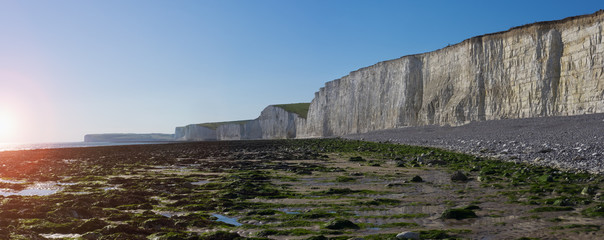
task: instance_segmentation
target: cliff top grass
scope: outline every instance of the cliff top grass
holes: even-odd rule
[[[278,107],[283,109],[286,111],[291,112],[297,114],[302,118],[306,118],[309,109],[310,103],[294,103],[292,104],[287,104],[273,105],[274,107]]]
[[[232,121],[218,122],[202,123],[197,125],[202,126],[210,129],[215,130],[220,126],[230,124],[235,124],[242,125],[252,120],[240,120],[236,121]]]

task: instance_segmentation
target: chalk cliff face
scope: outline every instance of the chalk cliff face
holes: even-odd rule
[[[188,125],[184,127],[177,127],[175,131],[175,138],[178,140],[199,141],[206,140],[238,140],[261,139],[287,139],[296,138],[298,128],[305,129],[305,119],[301,117],[296,113],[290,112],[280,107],[271,105],[265,108],[257,119],[246,121],[240,121],[222,124],[217,124],[216,130],[214,129],[197,124]]]
[[[268,106],[263,110],[258,118],[247,122],[243,124],[230,124],[222,125],[217,128],[217,139],[222,140],[259,139],[287,139],[296,138],[297,123],[305,120],[298,115],[298,114],[286,111],[282,108],[274,106]]]
[[[604,45],[602,41],[604,12],[600,11],[594,14],[570,18],[558,21],[537,23],[512,29],[508,31],[471,38],[461,43],[432,52],[404,57],[357,70],[342,78],[329,82],[314,95],[304,126],[297,126],[297,137],[335,136],[353,133],[361,133],[374,130],[410,126],[433,125],[461,125],[471,121],[548,116],[569,115],[604,112]]]
[[[188,141],[206,141],[217,140],[216,135],[216,130],[196,124],[192,124],[182,127],[176,127],[174,136],[175,140]]]

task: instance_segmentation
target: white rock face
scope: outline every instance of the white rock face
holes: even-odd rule
[[[195,124],[175,128],[175,138],[178,140],[194,141],[213,140],[240,140],[263,139],[289,139],[297,137],[297,129],[305,129],[305,119],[300,117],[295,113],[289,112],[279,107],[273,106],[268,106],[261,112],[260,116],[256,119],[240,123],[231,123],[220,125],[215,130]]]
[[[333,136],[399,127],[429,125],[460,125],[475,121],[514,118],[587,114],[604,112],[604,45],[602,41],[604,12],[600,11],[591,15],[575,17],[553,22],[538,23],[517,28],[504,32],[475,37],[458,44],[432,52],[404,57],[357,70],[342,78],[329,82],[314,95],[305,124],[297,127],[297,137],[310,137]]]
[[[226,124],[218,127],[216,130],[217,139],[220,140],[240,140],[242,135],[242,126],[239,124]]]
[[[254,121],[258,121],[259,126],[262,131],[262,139],[290,139],[296,137],[296,121],[301,118],[295,113],[288,112],[281,108],[272,106],[269,106],[263,110],[259,118]]]
[[[302,127],[301,122],[305,121],[305,119],[299,117],[298,114],[288,112],[281,108],[273,106],[268,106],[262,111],[260,116],[257,119],[249,121],[243,124],[228,124],[222,125],[217,128],[217,138],[220,140],[235,140],[258,139],[287,139],[296,138],[297,128],[298,126]]]
[[[176,127],[174,136],[175,140],[190,141],[208,141],[217,140],[216,130],[201,126],[197,124],[193,124],[183,127]]]

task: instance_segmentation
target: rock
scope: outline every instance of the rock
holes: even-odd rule
[[[325,227],[326,228],[334,230],[345,229],[357,229],[361,228],[357,225],[348,220],[340,219],[336,219],[326,224]]]
[[[203,234],[201,239],[208,240],[232,240],[239,239],[242,237],[237,233],[233,232],[221,231],[216,231],[218,232],[209,233],[204,235]]]
[[[174,226],[175,225],[174,221],[168,218],[152,218],[154,219],[149,219],[145,221],[142,223],[142,227],[146,229],[159,230],[163,228],[170,228]]]
[[[545,183],[548,182],[554,182],[554,179],[552,175],[551,175],[545,174],[547,175],[543,175],[538,178],[539,182]]]
[[[456,171],[451,177],[451,180],[454,181],[467,181],[468,179],[468,177],[460,171]]]
[[[389,183],[384,186],[391,188],[392,187],[399,187],[404,185],[401,183]]]
[[[313,236],[305,239],[308,240],[328,240],[328,238],[322,235],[318,235],[320,236]]]
[[[415,232],[402,232],[396,235],[397,240],[398,239],[408,239],[419,240],[420,238],[420,234]]]
[[[350,156],[349,161],[354,162],[363,162],[367,161],[363,158],[359,156],[355,156],[357,157],[351,157]]]
[[[591,186],[587,186],[583,188],[581,192],[582,195],[592,195],[596,193],[597,189]]]
[[[443,212],[441,216],[441,218],[446,219],[454,219],[459,220],[469,218],[476,218],[477,216],[472,210],[463,208],[459,209],[448,209]]]
[[[109,225],[102,228],[100,232],[104,235],[110,235],[118,233],[139,234],[148,234],[148,231],[126,224],[119,224],[117,225]]]
[[[417,175],[413,177],[410,181],[413,182],[417,182],[415,183],[419,182],[423,182],[423,179],[419,176]]]
[[[477,210],[481,209],[479,206],[475,205],[471,205],[467,206],[463,209],[472,210]]]
[[[102,234],[101,234],[97,232],[89,232],[84,234],[80,237],[83,239],[88,240],[96,240],[101,238]]]
[[[82,233],[91,232],[98,229],[102,229],[104,227],[108,225],[108,223],[104,221],[97,218],[93,218],[86,221],[77,227],[75,230],[76,233]]]

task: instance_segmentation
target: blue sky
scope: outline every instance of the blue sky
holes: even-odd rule
[[[477,35],[501,31],[524,24],[592,13],[604,7],[603,1],[485,1],[412,1],[274,0],[208,1],[198,0],[162,1],[138,0],[79,1],[75,0],[35,1],[0,0],[0,117],[0,142],[30,142],[81,141],[86,133],[130,132],[137,133],[157,132],[172,133],[174,127],[194,123],[256,118],[266,105],[312,101],[315,92],[327,82],[341,77],[356,69],[401,56],[435,50]]]

